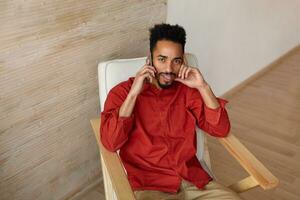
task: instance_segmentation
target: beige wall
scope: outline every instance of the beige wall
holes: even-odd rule
[[[187,50],[196,54],[199,60],[200,67],[207,80],[213,87],[216,94],[220,95],[237,85],[250,76],[266,66],[293,48],[300,44],[300,1],[298,0],[237,0],[190,0],[186,1],[178,0],[168,1],[168,12],[167,21],[171,23],[178,23],[184,26],[187,32]]]
[[[99,105],[97,79],[97,63],[108,59],[144,56],[148,48],[148,28],[155,23],[165,21],[166,15],[166,0],[143,1],[133,0],[78,0],[58,1],[20,0],[2,0],[0,4],[0,151],[0,199],[64,199],[73,195],[88,185],[98,180],[101,174],[97,147],[89,123],[89,119],[99,116]]]

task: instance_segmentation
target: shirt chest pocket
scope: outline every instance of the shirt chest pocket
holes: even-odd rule
[[[174,103],[170,108],[168,114],[168,118],[169,130],[169,135],[173,137],[185,137],[190,134],[194,134],[196,122],[196,120],[192,113],[186,108],[184,103],[177,102],[179,103]]]

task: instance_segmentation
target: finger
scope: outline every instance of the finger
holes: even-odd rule
[[[184,81],[184,80],[180,78],[176,78],[173,80],[183,83]]]
[[[155,72],[157,72],[155,67],[150,65],[145,65],[144,68],[149,68],[153,70]]]
[[[145,65],[139,72],[139,73],[143,73],[145,69],[148,69],[154,72],[155,75],[156,71],[155,67],[147,65]]]
[[[184,74],[185,78],[187,78],[189,73],[190,73],[191,69],[189,66],[185,72],[185,76]]]
[[[184,54],[183,57],[183,61],[184,65],[188,66],[187,57],[186,59],[186,54]]]
[[[186,67],[183,75],[185,80],[187,78],[186,74],[187,76],[187,72],[189,69],[189,67]]]
[[[180,69],[179,70],[178,77],[181,78],[181,73],[183,69],[184,65],[181,65]]]
[[[184,66],[182,71],[181,74],[181,78],[184,79],[185,79],[185,73],[187,69],[187,68],[188,67]]]
[[[157,72],[156,68],[153,66],[148,66],[156,73]]]
[[[147,69],[150,71],[151,75],[153,75],[154,78],[156,73],[155,70],[153,68],[149,68],[151,69]]]
[[[153,78],[150,74],[149,72],[146,73],[141,76],[145,79],[148,79],[151,83],[153,79]]]
[[[153,78],[149,73],[146,73],[146,76],[151,83]]]
[[[143,76],[147,74],[152,77],[155,77],[153,73],[153,72],[146,70],[148,71],[145,71],[140,75]]]
[[[150,65],[150,60],[149,55],[146,59],[146,65]]]
[[[148,53],[147,58],[149,61],[150,64],[151,54],[151,53]]]
[[[150,68],[146,68],[141,72],[141,74],[150,73],[154,78],[155,76],[155,72]]]

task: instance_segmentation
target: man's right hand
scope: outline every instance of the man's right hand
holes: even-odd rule
[[[155,78],[156,69],[152,66],[150,65],[150,61],[148,57],[146,63],[138,72],[137,72],[133,83],[132,85],[129,93],[134,96],[138,96],[140,93],[142,89],[145,79],[148,79],[151,83],[153,80],[153,78]]]

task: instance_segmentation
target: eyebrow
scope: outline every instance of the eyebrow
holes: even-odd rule
[[[159,57],[168,58],[168,56],[160,55],[156,56]],[[179,59],[184,59],[181,57],[176,57],[172,60]]]

